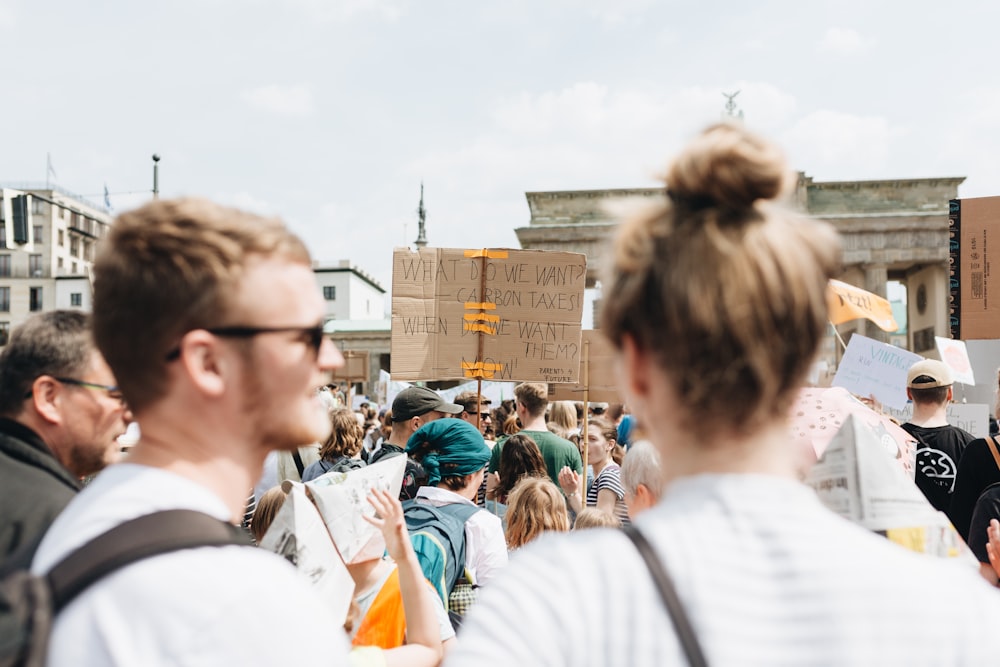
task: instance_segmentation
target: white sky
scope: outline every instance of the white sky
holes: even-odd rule
[[[391,289],[391,248],[414,241],[420,182],[425,181],[430,245],[457,247],[519,247],[513,230],[529,222],[525,191],[649,186],[684,140],[721,115],[724,91],[736,91],[748,125],[783,142],[793,167],[821,180],[968,176],[961,197],[1000,194],[1000,39],[1000,2],[816,0],[684,3],[647,0],[545,0],[490,2],[419,0],[174,0],[170,2],[0,0],[0,57],[4,102],[0,115],[0,182],[45,181],[47,153],[51,153],[57,184],[100,203],[105,182],[118,211],[149,198],[153,152],[161,154],[160,184],[162,196],[193,194],[284,217],[307,242],[316,260],[350,259]]]

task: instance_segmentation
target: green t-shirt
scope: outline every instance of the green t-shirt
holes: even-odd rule
[[[579,474],[583,472],[582,461],[578,448],[570,441],[562,438],[548,431],[529,431],[523,430],[518,433],[530,437],[538,446],[547,468],[548,473],[553,482],[558,486],[558,473],[564,466],[568,466]],[[489,464],[489,473],[498,471],[501,452],[506,436],[493,447]]]

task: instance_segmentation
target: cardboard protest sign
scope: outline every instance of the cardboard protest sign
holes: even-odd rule
[[[880,532],[890,539],[916,551],[942,556],[971,558],[971,554],[944,514],[935,510],[871,431],[863,426],[857,417],[852,415],[845,422],[820,459],[810,470],[806,482],[813,487],[823,504],[836,513],[870,530]]]
[[[915,363],[924,359],[919,355],[854,333],[851,338],[831,385],[843,387],[855,395],[865,397],[872,396],[883,404],[901,410],[907,403],[906,388],[906,378],[909,368]]]
[[[990,300],[990,295],[1000,294],[1000,272],[990,270],[988,248],[1000,244],[1000,196],[949,200],[949,320],[952,340],[1000,339],[1000,299]]]
[[[342,350],[342,355],[344,359],[344,366],[338,369],[334,369],[330,372],[332,380],[342,380],[367,381],[369,376],[370,353],[368,351],[350,350]]]
[[[582,344],[589,344],[588,370],[586,374],[589,388],[587,395],[588,401],[599,402],[620,403],[625,402],[619,391],[615,367],[615,351],[610,342],[598,330],[587,330],[582,332]],[[563,400],[582,401],[584,397],[584,383],[583,355],[581,352],[581,367],[578,382],[570,384],[550,384],[548,397],[550,401]]]
[[[955,340],[939,337],[935,337],[936,346],[943,362],[952,373],[955,382],[971,385],[976,385],[972,365],[970,361],[965,343],[959,340]]]
[[[317,509],[308,497],[303,484],[285,481],[283,489],[289,494],[258,546],[283,556],[307,577],[333,611],[335,618],[345,618],[354,593],[355,584],[336,549]]]
[[[574,382],[578,378],[584,289],[586,278],[586,256],[574,253],[520,250],[476,250],[424,248],[414,251],[396,248],[393,257],[391,372],[394,381],[478,378],[500,381]]]
[[[374,510],[366,498],[372,488],[387,489],[394,497],[399,494],[406,462],[406,456],[394,456],[383,459],[377,463],[349,472],[330,472],[305,484],[344,562],[349,564],[381,557],[385,548],[384,540],[380,531],[363,519],[362,515],[374,516]]]
[[[948,424],[962,429],[978,438],[989,436],[989,422],[990,406],[985,404],[971,403],[948,403],[946,417]],[[908,403],[903,409],[899,410],[885,408],[886,414],[901,423],[906,423],[912,418],[913,408],[912,403]]]
[[[841,281],[831,279],[828,283],[827,298],[830,323],[838,324],[857,319],[867,319],[873,322],[881,329],[888,332],[895,332],[900,328],[895,319],[890,302],[886,299],[870,292]]]

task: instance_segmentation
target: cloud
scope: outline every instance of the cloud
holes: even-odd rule
[[[842,56],[853,56],[867,51],[872,43],[855,30],[835,27],[831,27],[824,35],[817,47],[818,52]]]
[[[307,84],[283,85],[272,84],[245,91],[242,95],[242,99],[253,107],[274,114],[291,117],[305,117],[314,114],[316,110],[315,103],[311,89]]]
[[[824,178],[869,178],[885,169],[890,153],[890,142],[898,132],[891,130],[888,120],[884,117],[870,116],[860,116],[832,110],[819,110],[804,116],[781,134],[781,142],[789,152],[797,168],[815,174],[822,174]]]

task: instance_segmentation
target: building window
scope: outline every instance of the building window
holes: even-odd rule
[[[33,243],[40,245],[44,245],[43,225],[33,225]]]
[[[7,247],[6,229],[6,225],[0,225],[0,248],[6,249]]]
[[[0,257],[0,277],[11,277],[11,254],[2,254]]]
[[[9,339],[10,331],[10,322],[0,322],[0,346],[4,346],[8,343]]]
[[[29,275],[32,277],[39,277],[43,275],[42,266],[42,260],[43,256],[40,254],[33,254],[29,256]]]
[[[70,236],[70,252],[71,256],[75,257],[79,257],[79,237],[75,236]]]
[[[82,307],[82,293],[70,293],[70,305],[74,307]]]
[[[64,258],[58,256],[57,261],[57,268],[59,269],[63,269],[64,267]]]
[[[78,270],[77,269],[77,264],[76,262],[72,262],[71,269],[71,273],[73,274],[77,274]]]
[[[45,208],[45,202],[40,199],[36,197],[32,197],[32,213],[35,215],[43,215],[46,213]]]
[[[29,295],[29,310],[33,312],[42,311],[42,287],[31,287]]]
[[[57,235],[57,244],[59,248],[63,248],[65,244],[65,236],[63,230],[58,230]]]
[[[323,293],[324,299],[328,301],[332,301],[336,299],[336,286],[323,286]]]
[[[0,287],[0,311],[5,312],[10,312],[10,287]]]

